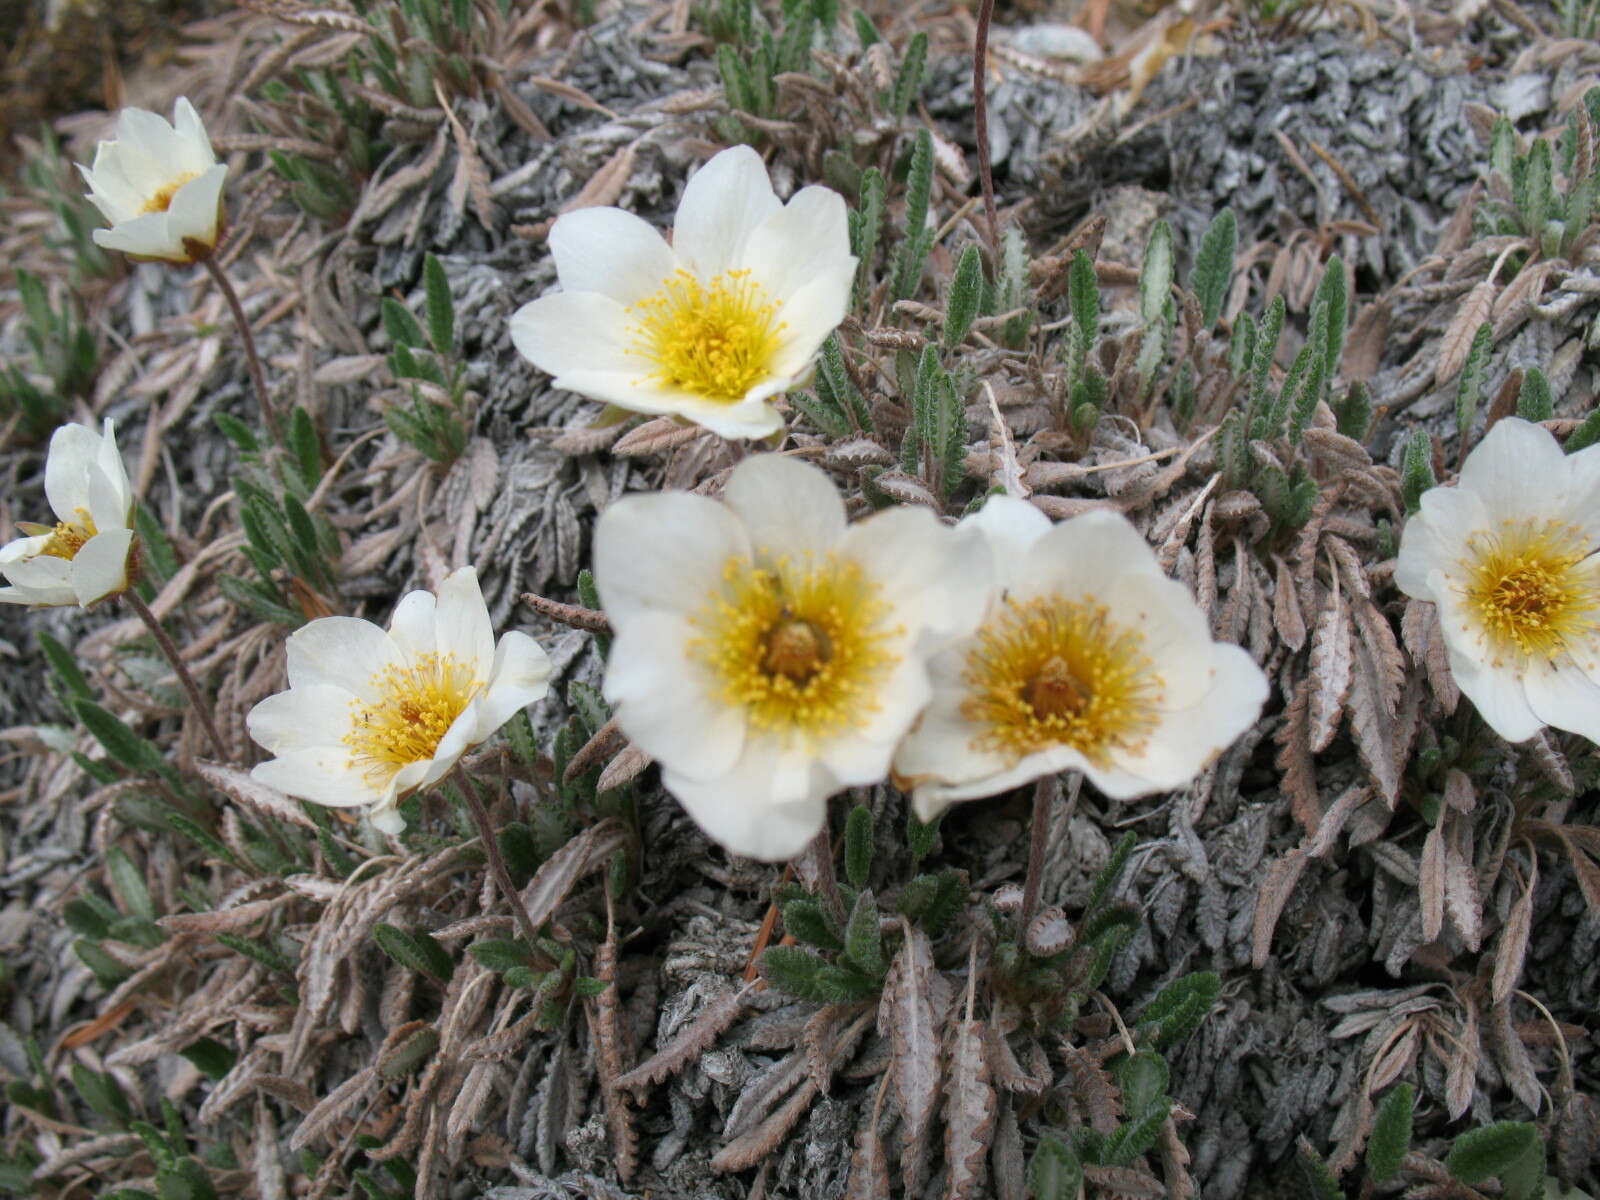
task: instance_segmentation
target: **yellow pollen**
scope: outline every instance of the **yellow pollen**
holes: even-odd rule
[[[98,533],[95,523],[87,512],[81,509],[76,512],[79,520],[74,522],[60,522],[52,527],[47,527],[50,539],[39,553],[46,556],[70,560],[75,558],[84,545]]]
[[[736,402],[772,374],[772,364],[782,346],[783,323],[777,319],[778,307],[746,270],[729,271],[704,282],[681,269],[664,281],[659,291],[629,308],[636,320],[630,352],[650,363],[650,379],[660,386],[717,401]]]
[[[375,674],[370,684],[379,697],[374,701],[359,699],[351,705],[351,730],[342,740],[351,750],[351,767],[362,771],[369,781],[380,785],[406,764],[431,759],[447,730],[483,686],[470,668],[451,655],[431,653],[418,656],[407,666],[391,666]]]
[[[1540,521],[1505,520],[1497,531],[1476,533],[1468,540],[1464,582],[1460,587],[1467,609],[1476,617],[1496,654],[1551,660],[1570,652],[1600,631],[1600,581],[1582,527],[1553,520]]]
[[[689,657],[709,670],[719,701],[744,709],[753,729],[807,745],[857,726],[881,708],[879,691],[899,658],[888,647],[904,630],[892,622],[894,609],[857,563],[831,554],[772,557],[759,551],[756,557],[734,556],[725,563],[721,583],[690,622],[698,632],[688,643]]]
[[[978,727],[974,748],[1002,753],[1016,760],[1052,747],[1069,746],[1097,765],[1104,764],[1113,748],[1137,753],[1155,726],[1164,684],[1144,650],[1144,634],[1120,627],[1111,619],[1108,609],[1087,596],[1081,600],[1047,597],[1023,601],[1007,599],[980,631],[967,656],[963,680],[968,690],[961,714]]]
[[[146,201],[141,209],[141,215],[160,212],[167,212],[177,192],[188,182],[198,177],[199,172],[189,172],[158,190]]]

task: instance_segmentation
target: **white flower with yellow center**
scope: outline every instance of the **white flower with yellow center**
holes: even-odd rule
[[[1269,691],[1265,675],[1242,648],[1213,641],[1206,619],[1185,587],[1163,575],[1149,546],[1125,517],[1094,511],[1056,525],[1025,501],[998,495],[962,525],[977,529],[994,552],[996,586],[977,634],[937,656],[932,663],[934,694],[927,710],[894,759],[896,780],[911,790],[918,817],[929,821],[953,802],[991,796],[1057,772],[1080,770],[1108,797],[1125,799],[1184,786],[1257,719]]]
[[[371,806],[370,819],[379,830],[395,834],[404,827],[395,805],[408,794],[442,781],[466,750],[490,738],[512,715],[546,695],[551,666],[545,652],[526,634],[509,631],[497,644],[474,568],[466,567],[449,574],[435,594],[416,590],[399,601],[387,632],[369,621],[340,616],[317,619],[293,633],[286,642],[289,690],[261,701],[246,717],[250,736],[276,757],[253,768],[253,777],[288,794],[331,807]]]
[[[222,217],[222,191],[228,167],[218,163],[201,120],[187,98],[178,99],[172,124],[157,114],[138,108],[124,108],[118,115],[115,139],[98,144],[93,167],[78,166],[91,191],[86,195],[112,225],[93,232],[95,243],[138,259],[192,263],[209,255],[218,240]]]
[[[664,783],[707,834],[735,853],[772,862],[794,856],[823,828],[826,797],[845,787],[872,784],[884,778],[896,745],[929,697],[928,657],[974,628],[988,591],[989,555],[979,539],[959,537],[925,509],[891,509],[847,526],[843,502],[824,472],[791,459],[765,454],[748,459],[733,472],[719,501],[680,492],[624,498],[605,511],[595,532],[594,569],[601,599],[615,631],[603,689],[626,736],[662,763]]]
[[[606,206],[577,210],[557,218],[548,238],[562,290],[524,305],[510,319],[512,341],[523,356],[553,377],[556,386],[636,412],[679,415],[728,438],[762,438],[782,427],[782,417],[769,401],[803,381],[820,346],[848,311],[856,260],[851,256],[845,204],[838,194],[821,186],[804,187],[785,205],[776,198],[760,155],[745,145],[719,152],[689,180],[678,207],[671,246],[652,226],[633,214]]]
[[[113,422],[107,418],[101,434],[79,423],[60,426],[52,436],[45,465],[45,495],[57,519],[54,525],[23,523],[20,527],[26,536],[0,547],[0,572],[12,586],[0,588],[0,602],[41,606],[88,605],[129,587],[128,561],[134,538],[129,522],[132,506],[132,489],[116,443]]]
[[[1406,594],[1437,606],[1453,678],[1491,727],[1507,741],[1526,741],[1547,724],[1600,742],[1600,534],[1600,446],[1567,456],[1550,433],[1526,421],[1509,417],[1498,422],[1464,461],[1456,487],[1430,489],[1404,527],[1395,570],[1395,582]]]

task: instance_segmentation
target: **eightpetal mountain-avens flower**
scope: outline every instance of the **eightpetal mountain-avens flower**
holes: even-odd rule
[[[121,251],[137,259],[192,263],[210,254],[219,239],[222,220],[222,191],[227,173],[226,165],[218,163],[203,124],[190,101],[179,98],[171,125],[157,114],[138,108],[124,108],[118,115],[115,140],[99,142],[93,167],[77,166],[91,189],[87,196],[112,226],[94,231],[94,242],[106,248]]]
[[[1265,675],[1243,648],[1213,641],[1208,623],[1186,588],[1162,574],[1152,550],[1125,516],[1094,511],[1056,525],[1027,502],[999,495],[962,525],[980,532],[994,553],[996,582],[985,618],[975,635],[932,660],[933,699],[895,758],[895,779],[912,792],[919,818],[929,821],[953,802],[991,796],[1053,773],[1078,769],[1106,796],[1121,800],[1183,787],[1258,718],[1269,691]]]
[[[57,519],[55,525],[22,524],[25,536],[0,547],[0,572],[12,586],[0,589],[0,601],[37,606],[88,605],[129,588],[128,560],[135,536],[129,524],[133,501],[131,485],[116,443],[113,421],[105,420],[102,434],[82,424],[65,424],[55,431],[48,450],[45,472],[45,495]]]
[[[777,199],[760,156],[746,145],[719,152],[689,180],[678,207],[671,245],[643,219],[616,208],[580,209],[557,218],[548,238],[562,290],[526,304],[510,318],[512,342],[525,358],[554,377],[556,386],[636,412],[681,416],[727,438],[762,438],[780,429],[783,420],[770,401],[806,379],[819,348],[847,313],[855,272],[844,200],[825,186],[804,187],[785,205]]]
[[[1431,488],[1403,529],[1394,582],[1409,596],[1436,604],[1453,679],[1495,731],[1510,742],[1527,740],[1547,724],[1600,742],[1600,525],[1600,445],[1568,456],[1547,430],[1514,417],[1499,421],[1464,461],[1456,487]]]
[[[336,616],[317,619],[290,635],[287,645],[289,690],[260,701],[246,717],[250,736],[276,757],[253,768],[254,778],[293,796],[332,807],[371,806],[370,820],[381,831],[395,833],[404,827],[396,806],[406,795],[442,781],[466,750],[490,738],[512,715],[546,695],[551,666],[545,652],[526,634],[508,631],[497,643],[474,568],[464,567],[447,576],[436,595],[419,589],[401,598],[387,631],[363,619]]]
[[[844,503],[821,470],[775,454],[748,458],[732,473],[720,501],[680,492],[625,497],[603,512],[595,532],[594,571],[601,601],[615,631],[603,688],[623,733],[662,764],[664,784],[709,836],[736,853],[772,862],[794,856],[823,828],[829,794],[884,779],[896,745],[930,696],[927,658],[974,628],[989,592],[989,554],[979,538],[959,536],[925,509],[895,507],[847,526]]]

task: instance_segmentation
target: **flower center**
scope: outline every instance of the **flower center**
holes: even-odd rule
[[[375,701],[359,699],[352,704],[350,730],[342,740],[351,750],[351,766],[362,770],[369,780],[385,780],[408,763],[431,760],[447,730],[484,684],[453,655],[431,653],[418,656],[409,665],[388,667],[373,677],[372,686],[380,697]]]
[[[80,509],[78,515],[81,519],[76,522],[60,522],[48,530],[50,539],[39,553],[46,556],[70,560],[74,558],[86,543],[97,535],[98,531],[91,517]]]
[[[980,631],[967,656],[963,680],[968,690],[960,711],[979,728],[975,746],[1020,758],[1055,746],[1071,747],[1099,766],[1114,748],[1136,751],[1156,725],[1163,684],[1144,648],[1143,633],[1119,627],[1093,598],[1044,597],[1022,602],[1008,598]]]
[[[1600,584],[1580,527],[1555,521],[1504,521],[1498,532],[1475,533],[1467,542],[1466,581],[1460,586],[1467,605],[1498,652],[1550,659],[1572,649],[1575,643],[1600,631],[1595,618],[1600,609]]]
[[[746,270],[729,271],[706,282],[681,269],[662,283],[661,290],[629,308],[636,315],[631,352],[650,362],[652,380],[664,387],[718,401],[735,402],[772,374],[772,364],[782,344],[780,335],[786,325],[777,320],[778,307]]]
[[[698,632],[688,643],[689,657],[710,670],[719,700],[744,709],[753,729],[807,742],[830,736],[856,725],[880,709],[879,690],[898,659],[888,646],[904,629],[892,623],[893,607],[857,563],[831,554],[770,558],[762,553],[760,564],[745,555],[731,557],[724,567],[722,584],[690,621]]]
[[[168,211],[175,195],[186,183],[198,177],[198,172],[189,172],[162,187],[146,200],[141,210],[141,215]]]

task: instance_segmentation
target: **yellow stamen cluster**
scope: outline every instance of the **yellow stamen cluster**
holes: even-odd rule
[[[141,209],[141,215],[168,211],[176,194],[185,184],[198,177],[198,172],[189,172],[164,186],[148,198]]]
[[[351,767],[361,770],[370,781],[383,782],[408,763],[430,760],[447,730],[484,684],[455,655],[430,653],[415,657],[408,666],[390,666],[373,677],[372,688],[380,695],[377,701],[357,700],[352,706],[352,725],[342,742],[351,749]]]
[[[1550,660],[1573,651],[1600,631],[1600,578],[1580,527],[1555,520],[1537,520],[1504,520],[1497,531],[1481,532],[1469,539],[1464,560],[1465,580],[1461,587],[1467,609],[1475,617],[1496,654]]]
[[[47,556],[70,560],[75,558],[84,545],[98,533],[97,529],[92,519],[80,510],[81,521],[75,522],[59,522],[49,530],[50,539],[39,553]]]
[[[885,679],[899,659],[887,646],[904,630],[892,623],[893,607],[856,562],[831,554],[772,558],[759,553],[756,560],[734,555],[724,566],[722,584],[690,622],[699,632],[689,643],[689,656],[711,670],[721,702],[744,709],[752,729],[810,743],[858,725],[881,707],[878,695]]]
[[[633,353],[650,363],[652,381],[664,387],[718,401],[737,402],[772,373],[772,364],[782,346],[783,323],[777,319],[778,306],[767,298],[765,290],[744,270],[730,271],[703,282],[687,271],[680,270],[664,282],[660,291],[629,308],[635,317]]]
[[[1006,600],[980,631],[967,656],[963,680],[968,690],[961,713],[980,729],[975,746],[1019,758],[1053,747],[1070,747],[1101,766],[1115,747],[1136,752],[1156,725],[1163,684],[1144,648],[1144,634],[1117,626],[1106,607],[1087,597],[1079,600],[1047,596],[1026,601]]]

